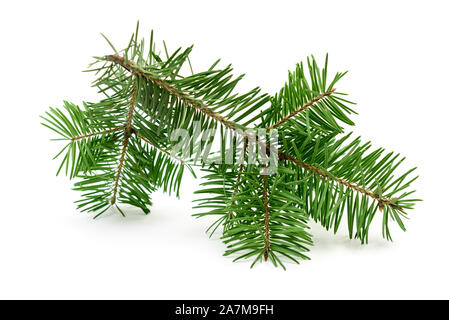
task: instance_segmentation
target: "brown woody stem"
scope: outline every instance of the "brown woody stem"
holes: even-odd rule
[[[392,203],[390,203],[396,199],[392,198],[380,197],[379,194],[375,193],[371,190],[365,189],[358,185],[341,178],[336,178],[332,177],[324,171],[314,166],[307,163],[301,161],[291,156],[285,154],[281,152],[278,152],[280,159],[287,160],[292,162],[305,169],[314,173],[324,179],[332,180],[356,191],[366,195],[378,201],[379,205],[379,208],[381,211],[384,205],[388,205],[393,208],[401,210],[402,208]]]
[[[120,126],[115,128],[106,130],[99,132],[97,132],[85,135],[74,137],[71,138],[71,141],[81,140],[82,139],[94,136],[117,131],[123,129],[124,127],[125,126]]]
[[[241,179],[241,175],[244,167],[244,163],[246,155],[246,153],[248,145],[248,138],[246,137],[244,137],[244,141],[243,156],[243,160],[239,167],[239,170],[238,175],[236,180],[236,184],[238,184],[239,183]],[[235,190],[234,191],[234,195],[237,190],[237,186]]]
[[[243,156],[242,162],[239,167],[239,171],[236,180],[236,185],[231,196],[234,197],[238,190],[238,183],[239,183],[241,179],[241,175],[244,167],[244,163],[246,155],[246,153],[248,145],[248,138],[246,137],[244,137],[244,141]],[[232,211],[229,211],[229,217],[232,218],[233,216],[233,215]],[[236,204],[235,200],[234,203],[235,204]]]
[[[267,128],[267,132],[281,125],[287,121],[291,118],[302,112],[313,105],[319,101],[332,94],[335,90],[335,87],[334,89],[314,98],[310,101],[306,103],[282,119],[271,126]]]
[[[263,190],[264,206],[265,210],[264,215],[264,227],[265,231],[264,233],[265,239],[264,256],[264,260],[267,261],[270,248],[270,235],[269,220],[269,216],[268,195],[268,189],[266,181],[266,174],[264,174],[263,177],[263,182],[264,192]],[[263,165],[265,171],[267,165]]]

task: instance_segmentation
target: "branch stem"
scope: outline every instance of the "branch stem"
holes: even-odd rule
[[[121,155],[119,162],[117,174],[115,179],[114,186],[113,194],[111,198],[111,205],[115,204],[119,185],[121,175],[123,167],[124,161],[129,143],[129,138],[132,132],[132,123],[134,111],[136,103],[137,87],[137,81],[134,79],[128,114],[127,122],[123,127],[125,128],[124,135],[124,139],[122,143],[123,145]]]
[[[402,209],[391,202],[395,200],[391,198],[382,197],[370,190],[363,188],[357,184],[353,183],[341,178],[336,178],[332,177],[324,171],[316,167],[305,162],[300,161],[293,157],[278,151],[280,159],[288,160],[309,171],[314,173],[324,179],[335,181],[340,184],[341,184],[358,192],[366,195],[378,201],[379,203],[379,208],[383,208],[384,205],[388,205],[393,207],[397,209]]]
[[[261,147],[265,148],[268,146],[262,142],[257,140],[255,136],[238,128],[228,119],[199,102],[189,97],[180,91],[174,86],[162,79],[156,78],[150,75],[132,61],[127,61],[121,56],[116,54],[105,56],[106,60],[121,66],[136,76],[140,76],[152,82],[161,88],[176,96],[179,100],[196,109],[230,129],[245,137],[252,142],[256,141]],[[358,185],[341,178],[333,178],[328,174],[322,170],[295,158],[280,151],[276,151],[280,158],[294,163],[303,168],[316,174],[322,178],[330,179],[347,187],[373,198],[379,202],[379,208],[388,205],[395,208],[395,204],[391,203],[394,199],[386,198],[382,198],[371,190],[365,189]],[[335,88],[316,97],[293,112],[268,128],[267,132],[281,125],[289,119],[294,116],[310,107],[327,96],[331,95],[335,90]],[[401,208],[396,206],[397,210]]]

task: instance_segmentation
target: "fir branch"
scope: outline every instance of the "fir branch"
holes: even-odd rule
[[[165,149],[160,147],[157,147],[153,144],[146,138],[137,132],[137,130],[133,129],[133,133],[140,139],[144,141],[153,147],[166,154],[167,155],[183,164],[185,164],[185,161],[182,159],[176,156]]]
[[[134,205],[148,214],[152,192],[159,188],[166,192],[179,191],[185,164],[191,168],[179,155],[195,160],[208,156],[215,134],[219,126],[223,142],[229,132],[244,139],[242,163],[221,164],[200,163],[206,173],[200,194],[206,194],[197,207],[208,210],[196,215],[218,217],[208,230],[213,232],[223,225],[223,240],[227,247],[225,255],[239,254],[234,260],[253,258],[254,262],[270,260],[275,266],[284,267],[281,256],[297,263],[302,259],[309,259],[304,254],[312,243],[307,224],[309,218],[319,221],[327,230],[332,226],[336,232],[345,211],[348,219],[349,238],[353,237],[353,226],[357,227],[355,237],[367,242],[370,223],[378,209],[383,215],[382,229],[384,237],[391,239],[387,221],[394,220],[405,231],[402,219],[418,199],[410,199],[409,185],[417,178],[409,179],[412,169],[396,178],[393,174],[401,161],[392,153],[383,155],[383,149],[368,152],[370,143],[362,144],[358,138],[348,144],[347,137],[336,136],[344,131],[342,124],[354,125],[348,116],[355,112],[347,105],[353,103],[342,98],[343,93],[335,92],[335,84],[347,73],[336,73],[333,78],[328,77],[327,58],[321,70],[312,55],[305,64],[298,63],[279,92],[273,96],[261,93],[258,87],[241,95],[233,91],[243,76],[233,77],[231,65],[219,70],[216,62],[206,71],[193,73],[189,57],[192,47],[170,53],[164,43],[166,59],[156,54],[152,34],[148,53],[143,41],[137,41],[137,29],[125,50],[119,51],[107,40],[115,54],[94,58],[103,66],[91,70],[98,75],[93,84],[105,98],[96,103],[84,103],[84,109],[65,101],[63,110],[50,108],[42,123],[68,142],[56,157],[62,158],[58,173],[65,167],[66,174],[78,180],[74,189],[83,192],[77,207],[82,211],[104,212],[117,202]],[[279,158],[277,172],[266,176],[267,162],[259,159],[250,164],[247,148],[251,145]],[[282,139],[277,150],[246,130],[249,126],[269,132],[277,128]],[[189,133],[174,144],[172,140],[175,130],[184,130]],[[181,69],[188,63],[192,74],[187,76],[180,75]],[[212,154],[228,157],[223,143],[220,151]],[[234,162],[240,149],[232,147],[230,151]],[[204,132],[197,134],[196,122]],[[177,151],[178,144],[188,151]]]
[[[246,157],[248,145],[248,137],[245,136],[244,139],[243,153],[243,157],[242,162],[239,167],[239,171],[237,177],[236,182],[237,186],[241,179],[241,175],[244,167],[244,162]]]
[[[186,95],[182,93],[174,86],[169,84],[165,81],[161,79],[152,76],[143,70],[143,68],[138,66],[132,61],[128,61],[126,62],[124,58],[115,54],[116,55],[109,55],[105,57],[106,60],[114,63],[121,66],[136,76],[140,76],[146,79],[155,84],[162,89],[177,97],[181,101],[205,114],[206,115],[211,118],[222,124],[226,127],[231,129],[235,129],[235,125],[229,120],[220,114],[207,107],[200,102],[190,98]]]

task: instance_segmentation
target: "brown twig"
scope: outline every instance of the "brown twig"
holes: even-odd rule
[[[395,200],[394,198],[379,197],[380,195],[370,190],[363,188],[357,184],[353,183],[341,178],[336,178],[332,177],[324,171],[314,166],[307,163],[301,161],[291,156],[285,154],[281,152],[278,152],[280,159],[287,160],[292,162],[305,169],[314,173],[324,179],[335,181],[343,185],[356,191],[366,195],[378,201],[379,205],[379,209],[382,211],[384,205],[388,205],[395,209],[401,210],[402,208],[391,202]]]
[[[161,79],[155,78],[150,75],[131,61],[125,62],[124,58],[117,55],[109,55],[104,58],[109,61],[121,66],[133,74],[139,76],[141,76],[154,83],[161,88],[176,96],[179,100],[196,109],[219,122],[226,127],[243,136],[248,138],[249,141],[259,143],[263,148],[267,145],[257,140],[255,136],[238,128],[229,120],[220,114],[212,110],[198,101],[194,100],[182,93],[175,87],[169,84],[165,81]],[[385,198],[381,198],[376,193],[340,178],[332,178],[325,172],[311,165],[301,161],[291,156],[285,154],[280,151],[276,151],[281,159],[284,159],[295,163],[303,168],[316,174],[323,178],[331,179],[349,188],[367,195],[385,205],[391,206],[393,208],[402,209],[391,202],[396,199]],[[282,124],[290,118],[303,111],[315,103],[327,96],[333,93],[336,89],[333,89],[313,99],[267,129],[268,131]]]
[[[246,155],[248,144],[248,138],[246,137],[244,137],[243,158],[241,165],[240,163],[238,175],[236,180],[236,184],[238,184],[239,183],[241,179],[241,175],[244,167],[244,163]],[[236,187],[234,191],[234,195],[236,193],[237,187]]]
[[[97,135],[113,132],[120,130],[124,128],[124,126],[120,126],[115,128],[106,130],[99,132],[97,132],[85,135],[74,137],[71,138],[71,141],[81,140],[82,139]]]
[[[279,121],[267,128],[267,132],[281,125],[287,121],[291,118],[302,112],[313,105],[319,101],[332,94],[335,90],[335,88],[321,95],[314,98],[310,101],[306,103]]]

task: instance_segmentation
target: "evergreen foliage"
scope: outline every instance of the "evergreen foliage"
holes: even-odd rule
[[[345,132],[345,127],[352,126],[353,104],[334,88],[346,73],[328,74],[328,57],[321,69],[313,56],[298,64],[278,93],[272,96],[257,88],[238,94],[235,89],[243,76],[233,76],[231,65],[219,68],[219,60],[204,71],[193,72],[189,58],[192,47],[169,52],[164,41],[162,54],[156,50],[152,32],[148,43],[138,37],[138,26],[125,49],[119,51],[106,39],[115,53],[95,58],[88,71],[96,73],[94,85],[103,98],[98,102],[86,102],[81,106],[65,101],[62,108],[51,108],[43,117],[43,125],[54,131],[65,144],[55,158],[61,159],[57,174],[62,172],[75,181],[74,189],[82,193],[77,205],[81,211],[94,212],[96,218],[114,205],[124,215],[122,204],[137,206],[147,215],[152,204],[151,195],[157,189],[178,195],[185,169],[195,175],[194,168],[200,167],[204,174],[201,189],[196,191],[200,198],[196,200],[197,217],[211,216],[217,218],[207,231],[211,234],[219,230],[227,247],[225,254],[234,256],[236,260],[250,258],[254,262],[266,260],[283,267],[286,260],[297,262],[307,258],[306,252],[313,243],[307,225],[310,218],[336,233],[345,218],[349,236],[367,244],[369,228],[377,212],[381,216],[383,237],[391,241],[390,224],[393,220],[405,231],[403,220],[418,199],[411,198],[410,184],[417,178],[412,175],[414,168],[399,175],[397,169],[403,160],[399,155],[381,148],[373,150],[370,143]],[[264,129],[262,138],[253,132]],[[276,133],[277,145],[271,142]],[[276,170],[268,168],[274,163]]]

